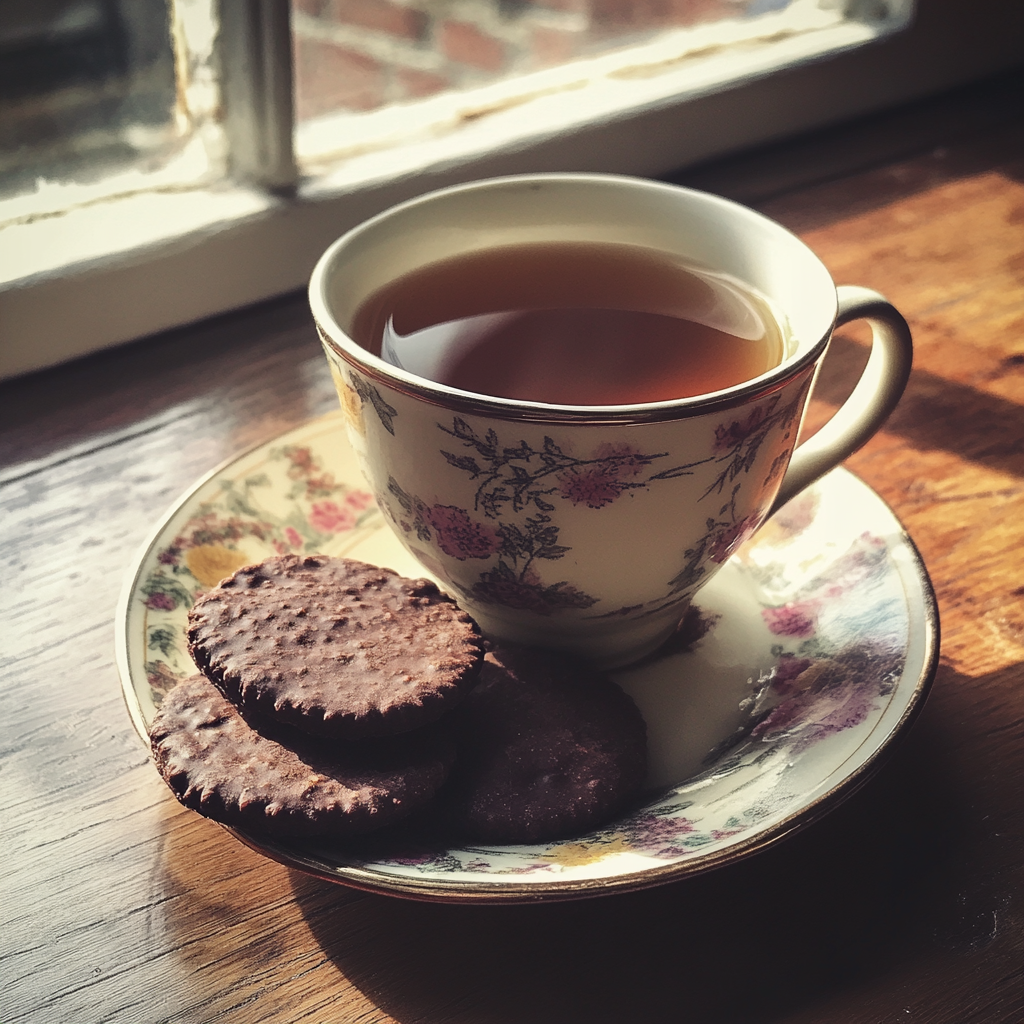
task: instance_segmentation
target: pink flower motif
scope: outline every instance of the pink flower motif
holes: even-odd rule
[[[357,490],[347,494],[345,498],[345,503],[353,509],[359,512],[363,511],[372,505],[374,501],[373,496],[367,492]]]
[[[815,715],[816,731],[819,737],[834,734],[856,726],[865,721],[875,706],[872,696],[865,688],[858,687],[855,681],[849,681],[832,695],[831,707],[823,700],[816,709],[819,713]]]
[[[350,529],[355,525],[356,517],[351,509],[340,507],[336,502],[327,500],[313,504],[309,516],[309,522],[317,530],[328,533],[339,533]]]
[[[772,689],[781,694],[790,693],[794,688],[792,684],[812,663],[810,659],[800,658],[790,653],[786,653],[781,655],[771,683]]]
[[[787,503],[773,518],[773,523],[782,529],[787,537],[793,536],[807,529],[813,521],[820,502],[819,496],[813,491],[804,493]]]
[[[696,831],[695,823],[684,817],[666,817],[650,814],[644,814],[636,817],[629,830],[629,843],[634,848],[657,857],[679,857],[689,851],[681,843],[684,837]]]
[[[875,707],[873,695],[854,680],[848,680],[841,684],[818,692],[805,692],[785,700],[770,712],[751,732],[754,737],[769,741],[788,735],[798,737],[793,750],[795,754],[826,737],[854,727],[864,722]]]
[[[282,451],[291,464],[289,468],[288,475],[293,478],[303,475],[312,470],[314,463],[311,449],[307,447],[288,446]]]
[[[765,410],[759,406],[753,409],[744,421],[734,421],[727,426],[723,424],[718,426],[715,431],[715,440],[712,451],[717,454],[730,451],[737,447],[759,427],[765,418]]]
[[[623,488],[617,478],[613,468],[597,466],[582,471],[572,470],[557,475],[561,495],[571,501],[576,506],[584,504],[591,508],[600,508],[614,501],[619,495]]]
[[[595,464],[567,470],[557,475],[560,494],[576,505],[584,504],[592,508],[599,508],[612,502],[629,486],[625,481],[640,474],[646,466],[650,464],[650,459],[626,443],[604,443],[598,447],[594,453]]]
[[[304,541],[297,531],[293,527],[289,526],[284,531],[287,542],[293,548],[300,548],[304,545]]]
[[[778,607],[762,609],[762,616],[770,631],[776,635],[803,638],[809,637],[815,632],[817,605],[815,601],[799,601],[788,603]]]
[[[725,528],[714,537],[711,547],[710,556],[713,561],[719,564],[723,562],[749,537],[754,533],[760,523],[762,515],[758,512],[737,523]]]
[[[827,579],[823,580],[818,592],[824,596],[835,598],[864,582],[884,569],[887,548],[884,540],[869,533],[864,533],[845,554],[835,561],[827,572]]]
[[[174,565],[178,563],[179,552],[177,548],[173,547],[159,554],[158,559],[159,563],[167,565]]]
[[[799,723],[801,716],[806,710],[808,701],[813,700],[813,695],[802,694],[783,701],[771,710],[765,718],[756,725],[752,731],[751,735],[762,740],[766,737],[779,734]]]
[[[437,542],[443,552],[459,560],[470,558],[487,558],[499,550],[501,543],[500,535],[492,528],[473,521],[463,509],[454,506],[436,505],[426,511],[425,517],[437,534]]]
[[[174,609],[176,605],[175,600],[170,596],[164,593],[158,592],[150,594],[145,603],[147,607],[153,610],[165,610],[169,611]]]
[[[275,550],[278,554],[283,555],[290,553],[290,547],[285,543],[275,539],[272,543]]]

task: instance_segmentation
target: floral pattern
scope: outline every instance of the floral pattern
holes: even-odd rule
[[[250,472],[239,478],[222,477],[216,494],[198,502],[190,515],[156,551],[153,564],[139,586],[138,598],[146,610],[147,651],[153,652],[145,667],[149,684],[157,698],[193,669],[185,649],[181,624],[177,624],[199,595],[242,566],[273,554],[306,553],[325,550],[337,537],[359,531],[380,519],[373,497],[363,489],[337,480],[309,444],[287,444],[270,448],[261,471]],[[266,508],[261,499],[266,492],[273,492],[275,509]]]
[[[548,615],[562,608],[589,608],[596,600],[564,581],[548,584],[542,582],[533,564],[537,560],[558,560],[570,549],[558,544],[558,529],[551,524],[551,516],[543,512],[526,517],[520,525],[503,521],[493,525],[484,520],[473,520],[466,510],[446,505],[428,506],[422,499],[406,493],[392,477],[389,481],[389,491],[408,518],[393,515],[386,501],[382,506],[403,533],[416,535],[419,540],[430,541],[433,537],[444,553],[458,560],[499,558],[495,566],[480,573],[477,581],[468,591],[453,581],[452,586],[481,601]],[[436,570],[440,576],[446,576],[443,566],[438,564]]]
[[[636,486],[644,486],[636,479],[654,459],[664,456],[643,456],[625,443],[615,445],[606,442],[596,449],[594,458],[589,464],[575,465],[557,474],[558,493],[575,505],[585,505],[591,508],[600,508],[614,501],[625,491]],[[663,479],[668,478],[663,474],[657,474],[651,479]]]
[[[690,792],[701,793],[709,783],[734,778],[738,784],[754,770],[774,765],[785,774],[790,763],[830,738],[854,730],[876,718],[899,683],[904,664],[904,649],[897,636],[907,625],[905,615],[899,616],[896,631],[849,635],[835,628],[848,606],[856,607],[866,594],[892,581],[891,553],[882,537],[867,533],[853,539],[849,549],[823,572],[799,587],[795,599],[779,605],[763,604],[760,614],[770,634],[801,641],[793,651],[779,644],[771,648],[776,664],[760,679],[746,703],[745,725],[708,753],[704,770],[656,802],[581,840],[525,849],[513,865],[497,867],[494,850],[478,849],[468,855],[423,848],[384,860],[424,874],[528,873],[540,880],[555,867],[577,867],[628,853],[667,862],[683,860],[759,828],[779,810],[770,800],[748,798],[711,822]],[[693,646],[718,625],[718,617],[704,618],[694,608],[687,617],[686,642]],[[830,628],[821,633],[818,622],[792,610],[811,606],[830,622]],[[789,571],[785,563],[760,574],[762,584],[779,584],[778,574]],[[776,623],[785,623],[785,629],[771,629]]]
[[[547,435],[539,448],[522,441],[512,445],[503,445],[493,428],[480,435],[467,421],[456,415],[450,428],[438,423],[438,429],[458,441],[466,455],[441,449],[441,455],[452,466],[467,473],[472,481],[477,481],[473,508],[491,519],[501,518],[506,510],[519,514],[531,507],[546,514],[555,510],[554,497],[562,497],[574,504],[597,508],[604,507],[628,490],[647,487],[652,482],[692,474],[694,468],[708,459],[646,475],[646,470],[659,460],[667,457],[667,452],[644,454],[627,444],[602,444],[587,458],[576,457]]]
[[[460,442],[461,451],[440,450],[444,460],[476,482],[472,511],[449,505],[429,505],[390,477],[388,489],[406,516],[391,514],[401,530],[425,542],[434,541],[443,553],[459,560],[496,558],[496,563],[481,572],[471,588],[451,581],[465,596],[487,603],[548,616],[564,609],[588,609],[599,600],[566,581],[545,582],[538,570],[538,562],[559,560],[572,549],[558,542],[561,529],[555,518],[558,501],[601,510],[628,491],[647,487],[656,482],[690,474],[708,459],[651,473],[666,452],[645,454],[627,443],[602,443],[587,457],[578,457],[548,435],[539,447],[527,443],[503,444],[495,430],[479,433],[466,421],[456,415],[450,428],[438,423],[439,430]]]
[[[402,879],[487,884],[575,885],[582,879],[631,878],[651,868],[674,864],[682,874],[696,858],[726,853],[736,844],[776,835],[795,816],[834,794],[893,734],[882,722],[897,722],[923,693],[923,662],[907,662],[916,637],[911,621],[927,620],[930,608],[913,551],[887,508],[861,483],[838,471],[794,501],[739,550],[687,615],[677,648],[659,657],[688,657],[687,672],[711,670],[715,638],[732,634],[757,639],[748,669],[739,727],[716,743],[697,770],[605,827],[558,843],[500,847],[456,847],[424,839],[372,836],[352,844],[296,843],[296,855],[343,880],[351,867],[385,890]],[[400,550],[359,481],[354,459],[339,439],[337,418],[309,425],[224,469],[182,504],[144,557],[129,600],[127,685],[147,721],[162,694],[190,668],[183,644],[184,613],[205,585],[198,574],[219,572],[234,557],[251,558],[279,550],[323,550],[398,565]],[[408,500],[408,509],[389,493],[412,533],[419,524],[468,558],[506,540],[508,520]],[[698,602],[719,585],[744,597],[715,612],[702,612]],[[530,540],[520,523],[522,551],[556,543],[544,521],[537,521]],[[656,465],[642,456],[615,479],[641,480]],[[733,447],[748,421],[722,432]],[[620,460],[626,454],[615,450],[593,456]],[[529,519],[547,515],[530,500]],[[653,655],[649,663],[664,677],[665,665]]]
[[[395,436],[394,418],[398,415],[397,410],[382,397],[379,390],[367,381],[357,374],[352,374],[349,379],[349,386],[362,403],[368,403],[377,416],[385,430]]]
[[[454,506],[436,505],[426,511],[426,519],[436,532],[439,546],[447,554],[460,560],[471,558],[487,558],[501,549],[501,538],[499,533],[485,524],[473,522],[465,511]]]
[[[689,595],[699,587],[708,573],[706,561],[722,564],[758,529],[767,514],[768,504],[740,520],[736,513],[736,500],[742,485],[741,477],[749,474],[765,441],[773,430],[782,430],[782,440],[793,442],[773,460],[764,481],[765,486],[780,476],[788,462],[796,439],[794,435],[808,385],[784,405],[777,394],[764,405],[754,406],[743,419],[721,424],[714,431],[713,458],[720,471],[700,499],[723,494],[728,487],[728,498],[707,521],[707,531],[698,544],[684,552],[685,563],[682,569],[669,583],[671,595]],[[660,610],[666,604],[658,603],[654,610]]]
[[[814,634],[816,622],[816,603],[812,601],[795,601],[776,607],[763,609],[762,615],[772,633],[783,636],[806,638]]]
[[[600,601],[566,580],[551,581],[540,563],[559,560],[572,549],[560,541],[559,501],[600,511],[630,491],[644,489],[658,482],[694,474],[698,468],[713,465],[718,471],[699,500],[726,497],[707,520],[707,530],[697,545],[685,551],[683,569],[667,581],[665,595],[652,601],[593,613],[592,618],[650,616],[684,604],[708,575],[708,562],[722,564],[759,528],[767,513],[768,503],[743,516],[737,514],[738,496],[771,432],[779,432],[783,444],[792,440],[805,395],[804,389],[784,403],[778,394],[751,409],[740,419],[722,422],[714,428],[710,454],[694,461],[662,469],[667,452],[643,452],[627,442],[603,442],[587,455],[574,454],[566,444],[546,435],[541,444],[503,441],[493,427],[481,432],[457,415],[449,426],[439,423],[438,429],[458,443],[439,450],[448,465],[466,474],[475,485],[472,508],[428,504],[392,477],[387,489],[400,505],[401,513],[385,510],[402,531],[425,543],[435,543],[442,554],[460,560],[492,560],[471,586],[456,580],[439,565],[442,575],[467,598],[546,616],[568,609],[588,609]],[[790,443],[774,459],[763,482],[766,487],[783,472],[793,447]]]

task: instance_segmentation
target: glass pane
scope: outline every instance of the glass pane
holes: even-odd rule
[[[583,90],[601,81],[601,102],[616,104],[611,92],[621,83],[620,92],[632,91],[636,103],[657,102],[657,84],[638,88],[638,81],[661,79],[667,95],[704,90],[860,43],[906,25],[912,0],[292,0],[298,158],[307,164],[394,146],[405,136],[443,133],[496,110],[505,110],[529,97],[573,91],[585,110],[592,97]],[[693,76],[688,81],[679,80],[680,69]],[[766,58],[765,51],[774,45],[774,56]]]
[[[37,189],[42,181],[87,184],[129,166],[163,160],[182,142],[175,116],[175,71],[167,0],[4,0],[0,5],[0,199]]]
[[[296,55],[297,118],[301,121],[338,110],[363,111],[452,89],[471,88],[512,74],[528,72],[648,40],[661,29],[727,19],[787,6],[788,0],[506,0],[429,0],[406,3],[396,0],[293,0]]]

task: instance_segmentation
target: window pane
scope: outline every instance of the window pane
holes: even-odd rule
[[[582,89],[600,80],[601,102],[613,105],[615,84],[629,81],[636,103],[656,102],[657,84],[637,89],[638,80],[664,80],[666,95],[690,89],[678,76],[693,69],[705,92],[737,79],[863,42],[904,26],[909,19],[911,0],[292,0],[296,91],[297,157],[307,164],[400,144],[403,135],[446,132],[493,110],[503,110],[527,97],[573,91],[584,110],[591,99]],[[764,51],[774,45],[777,57],[766,59]]]
[[[37,190],[44,182],[86,186],[131,167],[150,171],[182,148],[188,126],[176,112],[175,68],[170,15],[167,0],[4,0],[0,5],[0,199]]]
[[[521,74],[650,39],[660,29],[735,18],[752,10],[786,6],[786,0],[509,0],[293,0],[296,55],[297,118],[301,121],[337,111],[365,111],[451,89],[467,89],[514,74]]]

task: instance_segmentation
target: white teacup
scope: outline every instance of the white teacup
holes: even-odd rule
[[[718,197],[646,180],[587,174],[554,174],[500,178],[445,189],[397,206],[347,233],[327,250],[311,275],[310,300],[355,447],[378,502],[404,544],[491,636],[578,652],[608,666],[628,663],[655,648],[672,633],[694,593],[771,513],[858,448],[878,429],[900,398],[910,372],[913,346],[905,320],[881,295],[863,288],[836,288],[823,264],[798,238],[758,213]],[[707,395],[633,406],[559,406],[469,393],[414,375],[372,354],[349,337],[354,313],[378,289],[425,265],[472,251],[526,242],[614,242],[646,246],[729,276],[766,297],[784,321],[787,350],[781,364],[753,379]],[[861,317],[872,323],[873,345],[867,367],[849,399],[817,434],[793,451],[810,390],[835,326]]]

